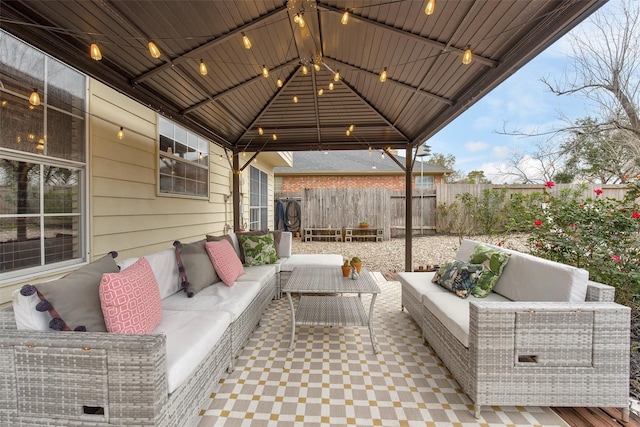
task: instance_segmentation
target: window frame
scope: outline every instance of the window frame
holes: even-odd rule
[[[435,184],[435,176],[431,175],[425,175],[421,176],[416,174],[415,179],[415,188],[418,189],[428,189],[432,188]],[[422,182],[427,178],[431,178],[431,183],[427,185],[426,185]]]
[[[210,154],[212,141],[205,138],[158,114],[157,125],[157,142],[156,146],[157,152],[157,188],[156,193],[158,197],[172,197],[193,199],[200,200],[210,200],[211,193]],[[162,179],[171,176],[162,173],[163,163],[166,160],[173,162],[180,167],[189,168],[193,168],[198,176],[201,172],[205,175],[205,180],[201,182],[207,185],[203,194],[197,194],[198,185],[203,185],[196,179],[193,181],[196,186],[196,193],[191,193],[186,191],[187,179],[185,175],[185,191],[167,191],[162,189]],[[174,152],[162,151],[163,137],[172,141],[174,148],[176,144],[184,145],[187,149],[190,148],[189,143],[195,139],[197,147],[201,147],[201,143],[206,144],[206,155],[203,155],[204,151],[196,151],[203,163],[198,162],[185,158]],[[174,135],[171,136],[162,131],[162,127],[171,126]],[[176,134],[176,130],[185,136],[183,142]],[[191,152],[186,150],[185,153]]]
[[[269,228],[269,197],[268,193],[269,187],[269,174],[254,166],[250,166],[249,177],[249,220],[248,224],[249,230],[259,230]],[[258,187],[254,193],[254,184],[251,174],[252,175],[255,170],[258,174]],[[257,221],[252,221],[252,214],[257,211],[258,212]],[[258,197],[258,204],[254,204],[253,198],[255,192]],[[263,220],[267,223],[262,225]]]

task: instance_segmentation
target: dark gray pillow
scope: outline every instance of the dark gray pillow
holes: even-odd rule
[[[114,259],[117,255],[116,251],[111,253],[57,280],[37,284],[35,287],[41,299],[39,311],[48,311],[52,315],[51,328],[57,330],[71,330],[97,332],[107,332],[99,298],[99,286],[104,273],[118,273],[119,269]]]
[[[178,265],[182,261],[183,272],[189,283],[188,289],[184,289],[188,296],[192,296],[208,286],[212,285],[220,280],[216,272],[209,256],[205,248],[206,239],[187,244],[176,242],[174,244],[179,252]]]

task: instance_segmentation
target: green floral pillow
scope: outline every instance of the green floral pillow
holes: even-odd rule
[[[469,296],[476,284],[484,269],[484,265],[466,263],[461,261],[456,260],[443,264],[437,271],[431,281],[454,293],[461,298],[465,298]]]
[[[476,285],[472,291],[473,297],[483,298],[491,293],[510,257],[509,253],[480,244],[478,244],[474,249],[471,255],[469,262],[476,264],[482,264],[485,268]]]
[[[274,264],[277,260],[277,255],[273,235],[269,232],[268,234],[258,235],[238,235],[239,240],[244,252],[245,258],[244,266],[254,266],[268,264]]]

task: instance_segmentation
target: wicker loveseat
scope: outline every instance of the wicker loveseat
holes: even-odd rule
[[[423,337],[436,352],[474,404],[474,416],[479,419],[482,405],[622,407],[624,421],[628,419],[630,332],[630,308],[613,303],[614,287],[588,281],[588,272],[525,254],[488,245],[496,251],[506,251],[510,257],[492,292],[485,298],[468,297],[464,299],[430,281],[435,273],[411,272],[399,273],[402,290],[402,304],[420,327]],[[456,256],[456,260],[468,262],[477,242],[464,240]]]
[[[279,258],[277,263],[244,268],[244,272],[231,287],[217,281],[189,298],[180,290],[183,280],[173,248],[145,256],[161,289],[162,317],[159,325],[149,334],[123,334],[103,332],[65,332],[17,329],[16,317],[24,324],[24,306],[37,304],[37,300],[26,302],[18,290],[14,295],[13,310],[0,311],[0,426],[84,425],[189,426],[198,423],[198,413],[205,405],[220,378],[233,368],[234,359],[258,323],[263,312],[278,291],[280,268],[289,261],[296,262],[296,255],[291,255],[291,233],[283,233],[277,248]],[[341,265],[341,255],[321,255],[317,259],[318,264]],[[51,317],[46,312],[37,314],[48,318],[35,320],[34,325],[47,325]],[[121,269],[126,269],[138,259],[128,259],[118,262]],[[230,235],[234,248],[240,257],[237,237]],[[186,269],[190,279],[199,274],[192,269]]]

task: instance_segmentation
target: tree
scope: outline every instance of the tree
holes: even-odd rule
[[[639,77],[640,63],[640,2],[632,0],[622,0],[617,3],[612,3],[612,7],[595,13],[581,26],[568,35],[573,53],[569,56],[571,67],[560,80],[541,79],[552,92],[560,96],[578,94],[598,105],[600,109],[599,115],[593,121],[587,123],[590,133],[616,131],[619,138],[628,142],[636,157],[640,157],[640,81]],[[575,132],[585,130],[585,122],[568,120],[568,126],[562,131]]]
[[[491,184],[491,181],[485,177],[484,171],[479,170],[475,170],[470,172],[467,174],[467,182],[471,184]]]
[[[639,158],[635,155],[635,151],[627,137],[628,133],[619,129],[601,129],[595,119],[589,117],[576,121],[581,129],[575,131],[571,137],[566,139],[560,148],[567,158],[563,172],[568,176],[576,177],[588,182],[608,184],[626,183],[630,177],[636,176],[640,171]]]
[[[495,175],[502,178],[507,182],[522,184],[541,184],[551,180],[555,181],[558,173],[563,171],[565,161],[562,153],[551,140],[539,140],[535,145],[535,150],[531,153],[526,153],[520,149],[515,149],[510,152],[506,160],[504,168],[496,173]]]
[[[455,165],[456,159],[454,155],[450,154],[445,155],[440,153],[431,153],[429,159],[427,163],[455,171],[444,178],[445,182],[454,182],[460,179],[463,175],[461,171],[455,169]]]

